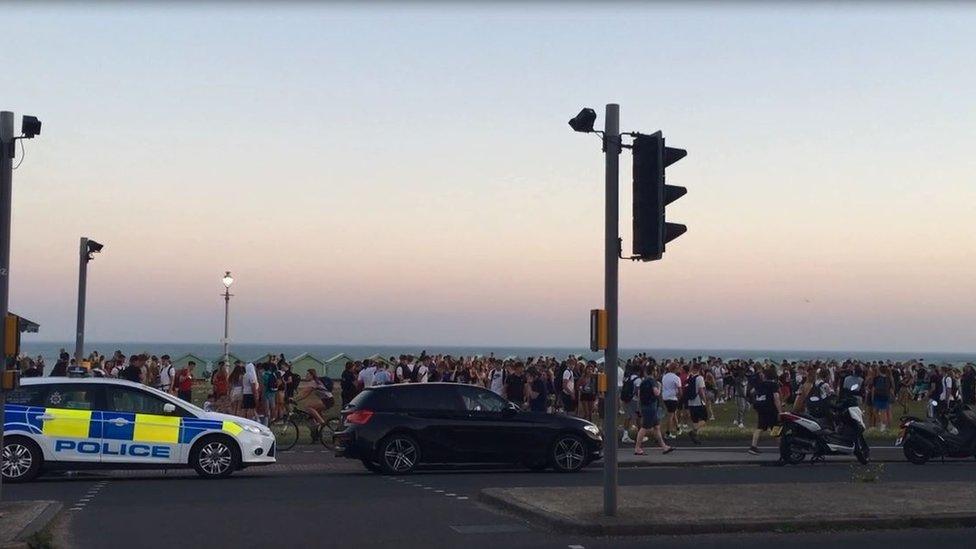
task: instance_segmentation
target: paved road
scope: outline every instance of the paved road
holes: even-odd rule
[[[481,488],[493,486],[599,485],[602,477],[598,467],[573,475],[531,473],[519,470],[462,468],[427,470],[404,478],[384,477],[364,472],[357,462],[337,460],[322,452],[283,454],[280,467],[248,470],[226,481],[203,481],[178,473],[89,474],[50,478],[31,484],[5,487],[5,497],[12,499],[57,499],[64,502],[70,521],[67,528],[74,547],[182,547],[245,546],[250,547],[326,545],[344,547],[462,547],[466,549],[509,547],[558,548],[645,547],[651,543],[666,547],[784,547],[822,547],[827,535],[833,547],[867,548],[939,543],[957,547],[972,540],[973,530],[873,532],[637,538],[599,538],[571,536],[536,529],[518,518],[487,508],[476,500]],[[669,467],[622,469],[621,484],[752,482],[798,483],[798,489],[821,482],[850,480],[852,470],[847,463],[792,467],[749,466]],[[887,464],[881,480],[971,480],[975,465],[970,462],[921,466]]]

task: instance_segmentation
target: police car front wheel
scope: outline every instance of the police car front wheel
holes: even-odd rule
[[[239,467],[240,459],[235,447],[226,437],[208,437],[197,443],[191,452],[190,461],[199,476],[206,478],[224,478],[229,476]]]
[[[42,459],[40,448],[30,439],[19,437],[5,437],[2,455],[2,465],[0,469],[4,481],[13,483],[30,481],[37,477],[40,471]]]

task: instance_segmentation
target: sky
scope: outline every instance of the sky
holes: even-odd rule
[[[6,4],[1,37],[0,109],[39,116],[44,132],[26,145],[26,157],[14,176],[10,309],[42,324],[34,340],[71,340],[74,334],[79,236],[90,236],[106,246],[89,266],[87,340],[218,342],[223,332],[223,271],[232,270],[231,332],[234,342],[586,346],[589,310],[603,302],[603,159],[597,137],[572,132],[566,123],[582,106],[594,107],[602,128],[604,104],[620,103],[622,130],[664,133],[669,145],[688,149],[688,157],[668,169],[668,182],[688,187],[688,195],[668,207],[668,219],[689,226],[658,263],[620,263],[620,340],[625,347],[869,350],[970,352],[976,350],[976,131],[976,6],[964,4],[752,4],[312,4]],[[630,153],[621,155],[621,238],[630,250]]]

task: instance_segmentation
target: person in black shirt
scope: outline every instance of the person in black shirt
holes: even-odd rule
[[[352,361],[345,363],[345,368],[341,376],[341,382],[340,380],[342,404],[344,406],[350,402],[357,394],[357,374],[355,371],[355,365]]]
[[[779,391],[779,385],[775,369],[771,368],[765,370],[761,379],[756,385],[753,405],[758,415],[757,427],[753,433],[752,444],[748,451],[752,455],[759,455],[758,443],[761,433],[774,427],[778,424],[778,417],[782,407]]]
[[[534,412],[546,412],[548,404],[548,392],[547,383],[543,380],[539,371],[534,367],[529,367],[527,371],[527,376],[528,382],[527,393],[529,405],[529,409]]]
[[[963,405],[970,406],[976,403],[976,369],[972,363],[970,363],[965,366],[964,372],[961,377],[960,382],[961,398]]]
[[[655,379],[653,372],[647,372],[642,379],[637,390],[640,407],[640,419],[641,423],[635,439],[635,455],[640,456],[646,455],[641,444],[648,433],[652,433],[665,454],[671,453],[675,449],[665,443],[660,428],[659,400],[661,395],[661,386]]]
[[[526,380],[523,374],[523,365],[517,362],[512,368],[505,380],[506,396],[509,401],[521,406],[525,404],[525,388]]]

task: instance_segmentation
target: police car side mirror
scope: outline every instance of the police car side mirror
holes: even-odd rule
[[[163,407],[163,412],[167,414],[171,414],[175,412],[176,411],[176,407],[174,404],[170,403],[165,403]]]

